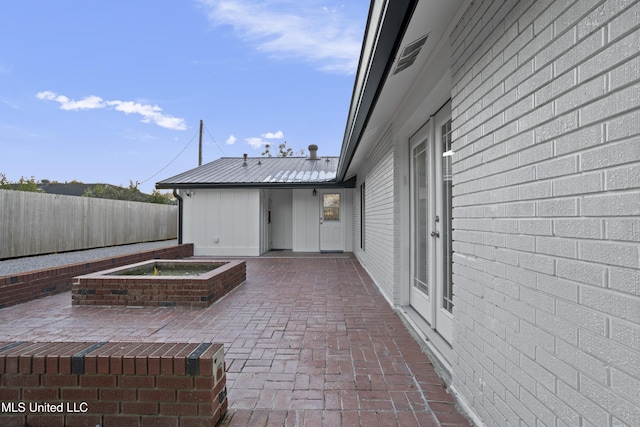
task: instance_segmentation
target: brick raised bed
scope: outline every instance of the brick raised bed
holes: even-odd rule
[[[72,305],[115,305],[138,306],[174,306],[207,307],[239,285],[246,280],[246,265],[244,261],[190,260],[154,260],[76,277],[72,289]],[[154,265],[160,269],[171,266],[186,267],[210,266],[211,270],[196,276],[128,275],[124,274],[146,269],[153,270]]]
[[[90,343],[56,343],[0,342],[0,426],[7,426],[123,426],[170,426],[174,427],[215,426],[223,417],[227,408],[225,367],[223,345],[208,343],[132,343],[112,342]]]
[[[193,244],[183,244],[159,249],[144,251],[136,253],[86,262],[39,270],[14,275],[0,276],[0,309],[6,307],[22,303],[71,290],[73,278],[77,276],[156,258],[175,259],[193,256]]]

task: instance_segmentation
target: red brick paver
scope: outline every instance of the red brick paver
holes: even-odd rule
[[[247,281],[219,302],[205,309],[189,309],[180,307],[144,308],[71,306],[70,292],[0,310],[0,341],[76,341],[217,342],[225,344],[229,409],[223,426],[468,426],[469,422],[456,410],[453,399],[414,339],[353,256],[340,255],[331,257],[268,257],[247,259]]]

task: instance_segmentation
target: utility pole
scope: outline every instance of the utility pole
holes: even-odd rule
[[[203,120],[200,120],[199,137],[199,151],[198,166],[201,166],[202,164],[202,144],[203,124]]]

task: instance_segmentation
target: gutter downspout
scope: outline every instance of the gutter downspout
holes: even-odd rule
[[[173,188],[173,193],[174,197],[178,200],[178,244],[182,244],[183,242],[183,230],[182,232],[183,226],[183,201],[182,197],[178,194],[177,189]]]

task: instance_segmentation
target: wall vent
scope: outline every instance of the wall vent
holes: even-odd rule
[[[412,42],[404,48],[400,57],[397,62],[396,67],[393,73],[394,75],[406,69],[412,65],[415,61],[423,46],[428,38],[428,34]]]

